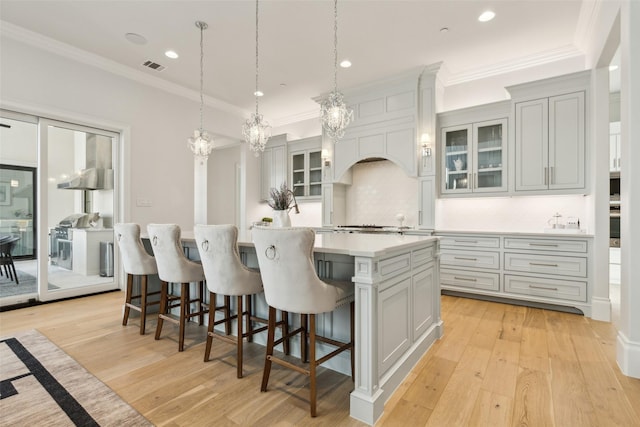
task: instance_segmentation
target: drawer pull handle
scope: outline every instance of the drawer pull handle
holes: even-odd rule
[[[462,260],[477,261],[477,258],[463,257],[459,257],[455,256],[454,259]]]
[[[469,278],[454,276],[454,279],[459,280],[468,281],[477,282],[477,279],[475,278]]]
[[[529,246],[534,246],[551,247],[558,247],[558,244],[553,244],[535,243],[529,243]]]
[[[558,267],[558,264],[542,263],[536,263],[530,262],[529,264],[532,266],[536,266],[553,267]]]
[[[558,288],[545,287],[541,286],[529,285],[530,288],[534,289],[549,290],[554,291],[558,291]]]
[[[454,240],[455,243],[471,243],[476,244],[479,242],[476,240]]]

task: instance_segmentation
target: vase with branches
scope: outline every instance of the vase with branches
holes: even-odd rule
[[[270,197],[267,203],[273,210],[273,222],[274,226],[287,227],[292,225],[288,214],[291,209],[294,209],[296,214],[300,213],[298,205],[293,192],[288,187],[286,183],[282,183],[279,188],[270,188]]]

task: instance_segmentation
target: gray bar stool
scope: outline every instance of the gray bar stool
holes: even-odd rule
[[[204,275],[202,265],[189,259],[184,255],[181,243],[181,232],[179,226],[174,224],[148,224],[147,229],[158,268],[158,274],[161,281],[161,289],[160,310],[156,329],[155,340],[160,338],[164,320],[179,324],[179,351],[184,351],[184,339],[186,322],[193,317],[197,317],[201,326],[204,320],[204,315],[207,311],[203,303]],[[169,283],[181,283],[180,296],[172,295],[169,291]],[[190,282],[196,282],[197,296],[193,300],[190,296]],[[170,310],[179,306],[179,314],[177,318],[170,314]],[[196,311],[191,311],[191,304],[196,304]]]
[[[266,299],[269,309],[268,338],[261,391],[266,392],[272,363],[287,367],[310,377],[310,412],[312,417],[316,417],[316,370],[319,365],[346,350],[351,350],[351,367],[352,379],[354,372],[354,283],[318,279],[313,263],[314,231],[308,228],[282,228],[256,227],[251,231],[258,259]],[[309,368],[305,369],[286,360],[277,357],[273,355],[276,309],[301,314],[301,328],[290,332],[291,336],[301,332],[301,359],[305,359],[307,337],[309,341]],[[350,342],[342,342],[316,334],[316,314],[330,312],[344,304],[350,304]],[[338,347],[321,358],[316,358],[316,340]]]
[[[140,238],[140,226],[135,223],[119,223],[114,226],[115,237],[119,247],[124,270],[127,275],[127,284],[122,325],[127,325],[130,312],[130,308],[140,312],[140,334],[144,336],[145,330],[147,307],[159,304],[159,301],[149,301],[148,297],[154,295],[160,295],[159,291],[149,293],[147,288],[148,278],[149,275],[158,274],[155,258],[151,255],[147,253]],[[133,287],[134,277],[138,278],[140,285],[140,292],[137,294],[133,294]],[[133,303],[133,300],[139,300],[139,304]]]

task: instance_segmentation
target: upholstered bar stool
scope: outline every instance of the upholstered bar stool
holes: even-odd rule
[[[161,281],[161,287],[160,310],[156,329],[155,340],[160,339],[164,320],[179,324],[179,351],[184,351],[184,338],[186,322],[193,317],[199,317],[199,325],[203,324],[205,309],[203,302],[204,276],[202,265],[189,259],[184,255],[181,244],[181,234],[179,226],[174,224],[148,224],[147,229],[158,268],[158,274]],[[172,295],[169,291],[169,283],[181,283],[180,296]],[[190,296],[190,284],[193,282],[197,283],[197,296],[193,300]],[[179,314],[177,319],[170,314],[170,310],[179,306]],[[196,304],[196,311],[191,312],[191,304]]]
[[[149,275],[157,274],[157,268],[155,258],[151,255],[147,253],[140,238],[140,226],[135,223],[119,223],[114,226],[115,237],[119,247],[124,270],[127,275],[127,284],[122,325],[127,326],[130,310],[133,309],[140,312],[140,334],[145,335],[146,314],[148,306],[157,305],[161,301],[149,301],[147,297],[160,294],[159,291],[149,293],[147,287]],[[136,294],[133,293],[133,283],[135,277],[139,278],[140,288],[140,292]],[[139,300],[139,305],[132,302],[135,300]]]
[[[252,312],[252,296],[263,292],[262,280],[258,271],[253,271],[242,264],[237,245],[238,229],[233,225],[195,225],[194,233],[206,279],[206,284],[210,294],[210,300],[212,304],[216,299],[216,295],[235,296],[237,301],[237,313],[233,315],[226,311],[224,318],[215,321],[215,316],[209,313],[208,332],[204,358],[205,362],[209,360],[212,343],[214,337],[223,341],[236,345],[237,369],[237,378],[243,378],[243,341],[245,337],[250,342],[254,334],[266,330],[267,319],[254,316]],[[216,333],[214,327],[222,322],[228,323],[233,319],[237,319],[237,333],[233,338]],[[288,336],[287,321],[287,312],[281,314],[282,320],[277,324],[283,328],[283,336]],[[265,325],[257,329],[252,329],[254,320]],[[285,340],[283,344],[285,353],[289,353],[289,341]],[[246,311],[244,307],[243,300],[246,300]],[[226,333],[230,335],[227,328]]]
[[[268,338],[261,391],[266,392],[272,363],[287,367],[310,377],[310,412],[312,417],[316,417],[316,372],[317,366],[347,349],[351,349],[351,366],[353,379],[354,361],[354,290],[352,282],[324,281],[319,279],[313,266],[313,250],[315,235],[313,230],[306,228],[253,228],[252,234],[258,259],[266,299],[269,309]],[[290,334],[302,333],[301,359],[305,358],[305,344],[309,338],[309,368],[305,369],[273,355],[273,350],[276,309],[301,314],[301,328]],[[346,343],[316,335],[316,314],[329,312],[346,303],[350,303],[350,341]],[[316,340],[338,347],[337,349],[322,357],[316,359]],[[309,320],[308,329],[306,319],[307,315]]]

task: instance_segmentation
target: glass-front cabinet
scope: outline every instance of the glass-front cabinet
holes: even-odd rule
[[[322,191],[322,158],[319,138],[314,137],[306,140],[300,140],[300,143],[291,144],[290,149],[290,168],[291,174],[290,187],[297,198],[320,198]],[[317,148],[306,148],[311,145],[319,147]],[[301,148],[298,150],[294,149]]]
[[[506,149],[507,119],[489,121],[448,127],[441,129],[442,153],[442,180],[441,194],[452,194],[478,192],[498,192],[507,190],[506,179]]]

